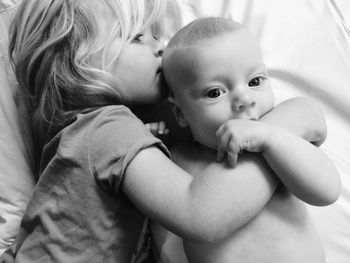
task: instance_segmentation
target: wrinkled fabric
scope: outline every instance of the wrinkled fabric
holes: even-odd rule
[[[121,190],[121,186],[126,168],[140,150],[152,146],[158,147],[167,153],[166,149],[159,139],[153,136],[140,120],[127,108],[123,106],[109,106],[78,115],[76,120],[57,134],[44,148],[41,165],[43,170],[37,183],[23,218],[17,240],[11,251],[6,251],[2,262],[11,262],[15,257],[15,262],[72,262],[122,262],[129,263],[137,248],[137,243],[145,217],[128,199]]]

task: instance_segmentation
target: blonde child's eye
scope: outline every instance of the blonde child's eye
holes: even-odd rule
[[[250,87],[255,87],[261,85],[262,80],[263,82],[263,77],[257,77],[253,78],[248,84]]]
[[[138,33],[138,35],[137,33],[133,39],[133,41],[139,42],[142,41],[144,34],[142,33]]]
[[[160,24],[156,23],[152,25],[151,29],[153,38],[156,40],[160,40],[161,36],[161,32],[162,32]]]
[[[208,91],[206,95],[208,96],[206,97],[212,98],[216,98],[222,95],[223,93],[223,91],[217,88],[213,89],[212,89]]]

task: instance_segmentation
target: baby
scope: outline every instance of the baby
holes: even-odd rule
[[[274,99],[266,66],[263,61],[261,50],[253,36],[240,24],[229,19],[219,18],[202,18],[192,22],[180,30],[170,41],[163,55],[163,72],[172,94],[169,99],[176,120],[181,127],[189,126],[194,140],[176,145],[171,151],[173,159],[177,164],[194,176],[211,163],[223,159],[225,152],[230,166],[237,167],[250,158],[256,158],[256,152],[261,154],[260,162],[266,162],[280,181],[270,199],[260,211],[227,238],[210,243],[200,243],[184,238],[183,243],[180,238],[154,223],[152,229],[155,247],[161,258],[173,262],[229,263],[233,262],[286,263],[312,262],[317,263],[325,262],[323,249],[318,236],[305,208],[303,201],[313,205],[327,205],[335,201],[339,194],[339,178],[336,170],[331,161],[315,146],[287,131],[264,121],[264,115],[274,108]],[[324,183],[328,184],[330,196],[320,199],[317,192],[319,186]],[[243,207],[246,200],[241,200]]]

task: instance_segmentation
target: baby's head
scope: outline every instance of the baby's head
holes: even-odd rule
[[[223,123],[230,119],[249,119],[256,120],[272,109],[274,101],[266,67],[263,61],[261,50],[256,39],[251,35],[247,29],[240,24],[229,19],[213,17],[197,19],[178,31],[170,41],[163,55],[163,70],[166,81],[171,91],[170,100],[173,112],[180,126],[184,127],[188,125],[195,140],[211,148],[216,148],[216,131]]]

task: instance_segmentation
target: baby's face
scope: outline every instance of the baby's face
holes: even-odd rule
[[[256,41],[250,33],[243,28],[233,33],[225,34],[215,38],[201,41],[197,46],[184,48],[165,58],[170,60],[165,62],[166,78],[175,95],[175,102],[181,110],[184,119],[190,127],[194,138],[199,142],[211,148],[216,148],[216,131],[223,123],[230,119],[243,119],[256,120],[273,108],[274,100],[268,77],[267,69],[263,62],[261,51]]]

